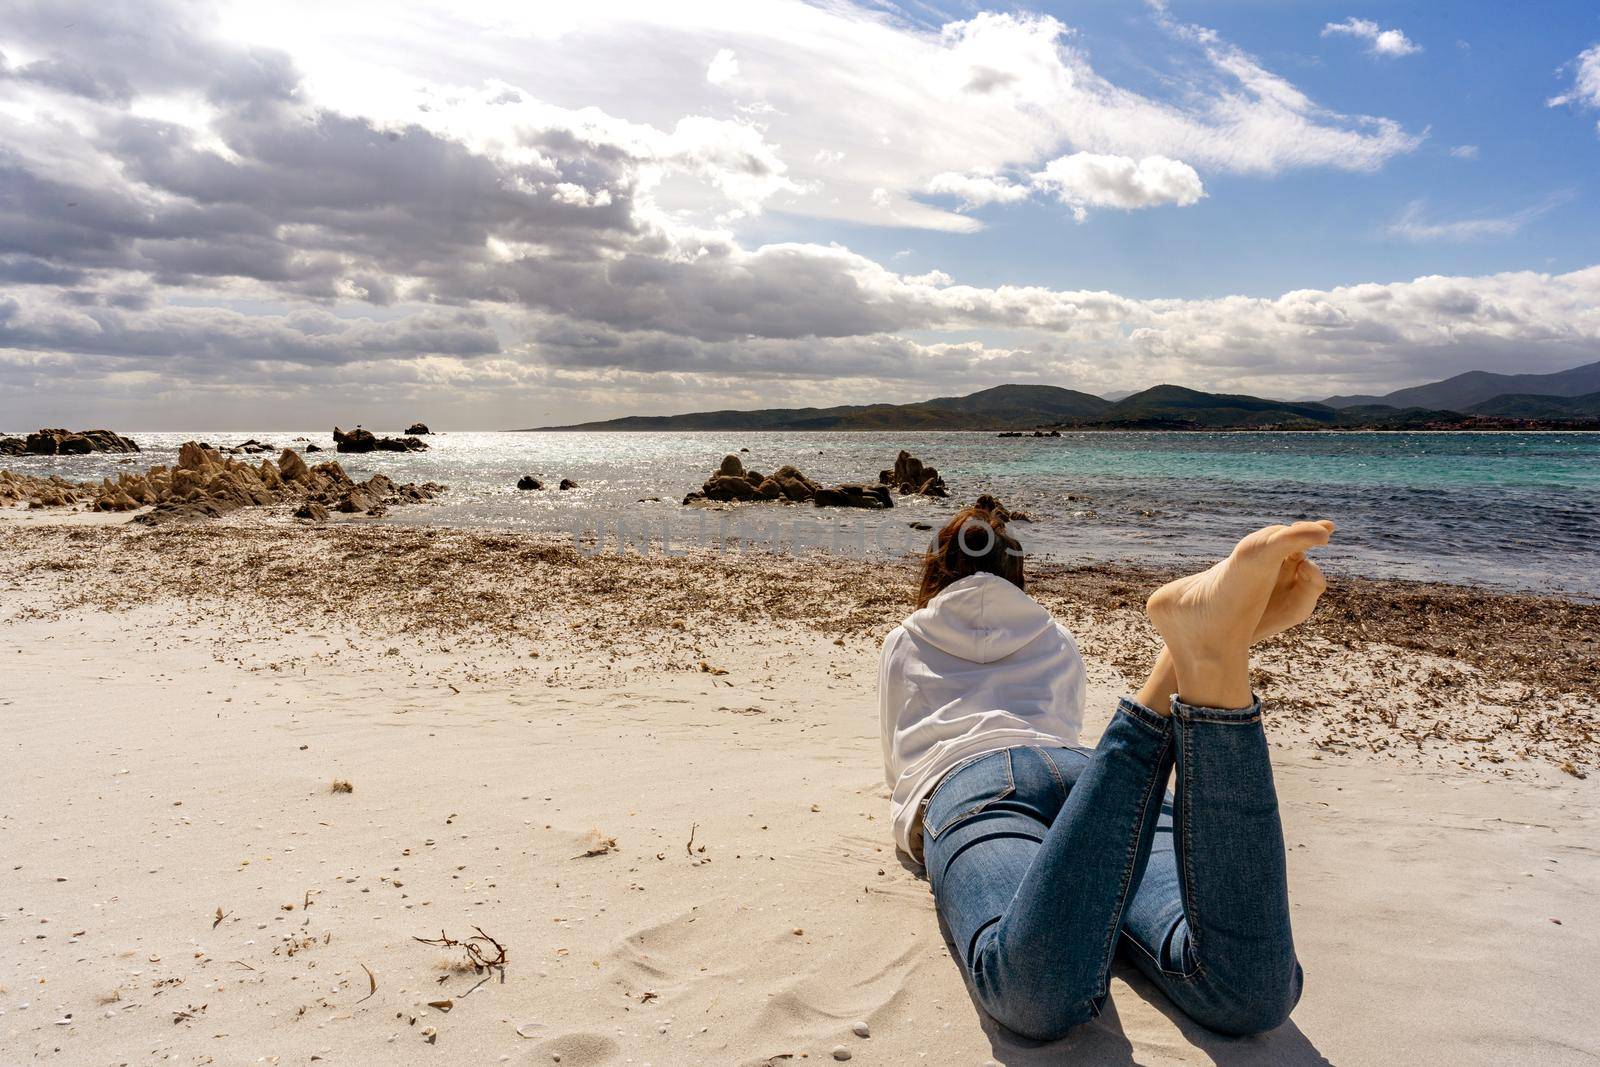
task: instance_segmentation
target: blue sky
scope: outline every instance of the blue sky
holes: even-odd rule
[[[1400,5],[1290,2],[1279,0],[1173,0],[1168,9],[1174,17],[1201,21],[1290,79],[1320,104],[1344,113],[1389,116],[1426,140],[1370,174],[1315,168],[1272,175],[1206,175],[1207,199],[1188,209],[1097,213],[1079,225],[1058,205],[1034,202],[990,206],[974,213],[988,228],[978,237],[843,225],[829,236],[877,259],[894,261],[914,272],[959,264],[962,279],[978,285],[1033,284],[1064,288],[1104,288],[1139,297],[1275,296],[1287,290],[1402,280],[1428,274],[1472,275],[1522,269],[1560,273],[1591,265],[1600,255],[1600,145],[1593,114],[1545,104],[1570,84],[1571,73],[1559,73],[1588,42],[1600,41],[1600,4],[1554,1],[1530,6],[1487,1]],[[1028,5],[1073,27],[1099,70],[1120,84],[1158,95],[1172,92],[1187,57],[1141,3],[1098,1]],[[1508,234],[1412,239],[1388,232],[1414,207],[1428,223],[1513,218],[1521,212],[1541,212]],[[1402,29],[1422,51],[1399,57],[1374,56],[1364,43],[1345,36],[1321,37],[1322,27],[1355,17]],[[749,231],[767,240],[815,236],[813,221],[773,214]],[[1476,146],[1476,156],[1452,156],[1460,146]]]
[[[492,428],[699,409],[914,400],[1024,381],[1109,393],[1161,383],[1293,398],[1385,391],[1469,370],[1554,371],[1600,358],[1600,8],[1585,3],[1396,5],[1178,0],[932,5],[916,0],[590,0],[385,0],[128,0],[8,0],[0,27],[0,429],[87,423],[144,429],[426,421],[446,429]]]

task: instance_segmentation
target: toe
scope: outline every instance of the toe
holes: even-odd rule
[[[1291,526],[1276,528],[1271,541],[1276,549],[1290,553],[1303,553],[1308,549],[1328,544],[1333,531],[1333,523],[1324,520],[1297,522]]]

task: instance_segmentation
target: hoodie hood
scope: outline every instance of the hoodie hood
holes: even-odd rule
[[[953,656],[979,663],[990,663],[1006,657],[1026,646],[1053,624],[1052,616],[1044,607],[1006,579],[988,572],[965,577],[942,590],[929,604],[910,615],[902,624],[907,633]]]

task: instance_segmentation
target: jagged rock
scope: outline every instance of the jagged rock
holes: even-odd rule
[[[373,511],[378,505],[374,496],[368,494],[364,488],[358,487],[352,487],[345,492],[334,505],[334,510],[344,513],[361,513]]]
[[[932,497],[947,497],[948,493],[942,478],[934,467],[928,466],[905,450],[900,450],[893,468],[879,472],[879,484],[896,487],[901,495],[915,494]]]
[[[348,433],[336,426],[333,432],[336,450],[341,453],[366,453],[374,451],[422,451],[429,447],[427,443],[414,436],[399,438],[380,438],[359,426]]]
[[[320,503],[313,501],[307,501],[296,510],[295,517],[316,522],[326,522],[329,517],[329,510]]]
[[[517,489],[522,490],[543,490],[543,484],[540,480],[531,475],[523,475],[517,482]]]
[[[579,487],[577,482],[568,478],[564,478],[560,481],[558,489],[563,490],[571,490]]]
[[[41,429],[28,435],[24,443],[23,452],[38,455],[79,455],[97,452],[128,453],[141,451],[136,442],[108,430],[87,430],[74,432],[63,429]]]
[[[278,471],[280,479],[285,482],[296,483],[304,483],[309,480],[310,472],[303,459],[293,450],[285,449],[280,456],[278,464]]]
[[[417,422],[406,429],[405,433],[409,435],[430,435],[431,432],[425,423]]]
[[[228,454],[257,454],[275,451],[275,446],[254,439],[250,439],[236,445],[220,449],[219,451]]]
[[[27,443],[24,438],[0,436],[0,455],[18,455],[25,454],[27,450]]]

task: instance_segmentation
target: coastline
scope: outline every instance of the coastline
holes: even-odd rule
[[[1265,647],[1258,658],[1290,855],[1297,942],[1309,976],[1306,997],[1286,1028],[1238,1042],[1195,1030],[1120,965],[1107,1015],[1058,1044],[1036,1049],[996,1031],[972,1006],[918,875],[895,855],[888,833],[874,698],[877,640],[908,608],[909,564],[767,555],[586,556],[553,538],[358,521],[311,527],[247,511],[193,527],[0,523],[0,659],[10,667],[0,704],[19,788],[0,833],[8,857],[0,1036],[15,1055],[105,1060],[134,1047],[179,1058],[512,1062],[794,1063],[843,1045],[862,1063],[1103,1061],[1308,1063],[1410,1060],[1579,1062],[1598,1051],[1582,1000],[1600,909],[1585,890],[1600,874],[1590,842],[1600,825],[1592,659],[1568,655],[1599,629],[1600,606],[1457,587],[1335,578],[1325,609],[1304,632]],[[1163,571],[1123,565],[1041,569],[1033,589],[1077,633],[1089,667],[1088,744],[1155,649],[1139,608]],[[478,926],[509,949],[505,975],[462,972],[448,951],[412,939],[467,936]]]

